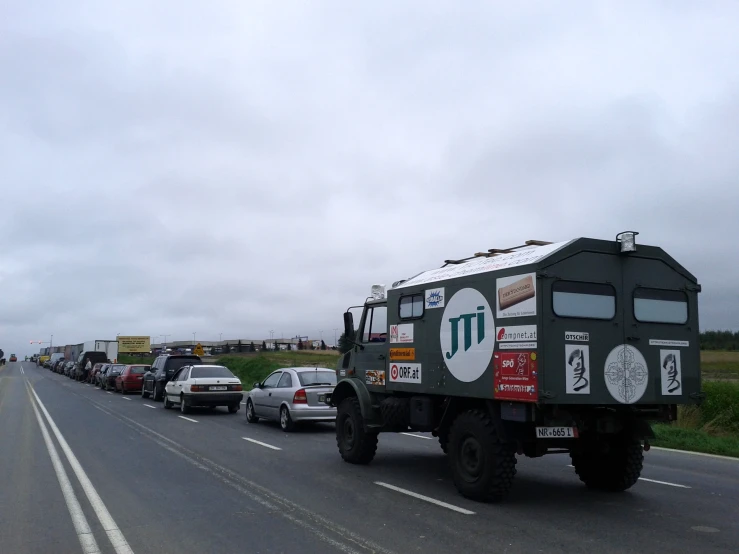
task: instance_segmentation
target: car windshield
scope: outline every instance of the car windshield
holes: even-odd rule
[[[215,377],[232,378],[234,377],[233,373],[227,368],[222,366],[211,367],[205,366],[199,366],[194,368],[193,366],[190,377],[193,378],[202,378]]]
[[[116,374],[121,372],[125,369],[125,365],[116,365],[111,367],[110,373],[114,373]]]
[[[301,386],[320,385],[336,385],[337,381],[336,373],[333,371],[320,370],[316,371],[310,371],[298,372],[298,376]]]

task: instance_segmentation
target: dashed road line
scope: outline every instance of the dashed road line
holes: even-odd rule
[[[275,450],[283,450],[279,447],[277,447],[257,440],[246,437],[241,437],[245,440],[262,446],[268,448]]]
[[[131,399],[127,397],[123,396],[125,397],[121,397],[123,398],[121,399],[128,400],[130,401]]]
[[[148,404],[144,404],[144,406],[145,406],[152,409],[158,409],[156,408],[158,407],[154,406]]]
[[[179,418],[192,422],[196,423],[199,421],[183,416],[178,416]]]
[[[657,480],[640,477],[639,480],[655,483],[680,488],[684,488],[689,489],[692,487],[684,485],[668,482]]]
[[[465,515],[474,515],[475,512],[423,495],[392,485],[382,482],[376,481],[375,484],[391,490],[405,494],[414,498],[434,504]]]

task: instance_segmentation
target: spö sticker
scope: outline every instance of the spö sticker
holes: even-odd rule
[[[422,377],[421,364],[414,363],[416,364],[404,363],[406,364],[391,364],[390,369],[390,382],[420,384],[422,381]]]
[[[490,364],[495,344],[495,321],[490,307],[484,295],[472,288],[464,288],[456,292],[448,302],[444,310],[440,327],[440,344],[443,358],[450,373],[458,380],[464,382],[473,382],[483,375]]]

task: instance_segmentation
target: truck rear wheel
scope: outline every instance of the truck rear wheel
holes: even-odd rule
[[[627,490],[637,482],[641,473],[644,459],[641,445],[638,440],[619,436],[606,441],[586,443],[583,449],[570,453],[572,464],[581,481],[588,487],[594,489],[615,492],[619,492]]]
[[[510,491],[516,471],[516,463],[515,450],[512,445],[502,442],[498,437],[493,420],[488,414],[481,410],[470,410],[460,414],[453,423],[449,433],[448,450],[453,479],[458,491],[464,496],[473,500],[498,502],[503,499]]]
[[[356,464],[368,464],[374,457],[376,451],[378,439],[377,433],[369,432],[365,429],[358,398],[354,397],[347,397],[341,403],[337,411],[336,428],[337,445],[342,458],[345,462]]]

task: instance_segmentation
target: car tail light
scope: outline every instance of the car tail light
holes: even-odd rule
[[[306,393],[304,389],[300,389],[294,393],[293,404],[307,404],[307,398]]]
[[[204,392],[207,390],[207,386],[203,385],[192,385],[190,388],[191,392]]]
[[[242,391],[243,389],[243,388],[241,384],[237,384],[235,385],[231,385],[231,390],[236,391]]]

